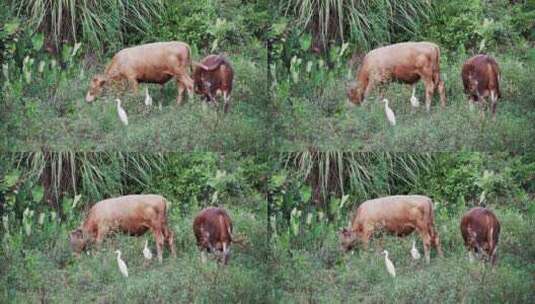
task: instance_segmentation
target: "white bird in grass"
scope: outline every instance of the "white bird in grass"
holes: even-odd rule
[[[127,126],[128,124],[128,118],[126,112],[121,106],[121,101],[120,99],[116,99],[117,105],[117,110],[119,118],[124,125]]]
[[[384,250],[383,253],[385,256],[385,263],[387,270],[392,277],[396,277],[395,268],[392,262],[388,257],[388,251],[386,250]]]
[[[410,99],[410,100],[412,107],[419,107],[419,101],[417,97],[415,96],[416,86],[413,86],[412,91],[412,95]]]
[[[126,264],[121,258],[121,252],[120,250],[116,250],[115,253],[117,253],[117,260],[118,266],[120,271],[124,277],[128,277],[128,270]]]
[[[421,258],[421,256],[417,249],[415,245],[415,241],[413,239],[413,242],[412,247],[410,251],[411,255],[414,260],[417,260]]]
[[[396,125],[396,119],[394,113],[388,105],[388,99],[385,98],[383,101],[385,104],[385,113],[388,120],[391,125],[394,126]]]
[[[148,247],[148,240],[146,240],[145,246],[143,250],[143,254],[146,260],[151,260],[152,258],[152,254],[149,248]]]
[[[148,87],[146,87],[145,101],[145,105],[150,107],[152,104],[152,98],[149,94],[148,89]]]

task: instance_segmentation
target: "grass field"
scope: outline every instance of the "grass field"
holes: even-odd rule
[[[269,252],[267,244],[265,208],[259,213],[246,211],[242,208],[227,208],[233,219],[235,234],[245,237],[247,241],[243,247],[236,245],[231,248],[231,258],[228,266],[224,267],[209,259],[205,265],[201,263],[191,226],[195,212],[181,216],[171,215],[170,226],[174,230],[177,254],[177,258],[170,257],[167,248],[164,252],[164,259],[161,265],[154,258],[149,265],[145,265],[142,253],[145,239],[149,239],[149,244],[155,256],[155,247],[153,237],[147,234],[139,238],[119,235],[107,239],[100,250],[92,250],[91,255],[83,254],[79,259],[72,256],[68,242],[68,230],[66,225],[53,224],[47,215],[44,226],[34,228],[29,238],[21,231],[12,231],[10,236],[3,239],[1,261],[0,303],[146,303],[203,303],[207,302],[244,303],[257,303],[264,302],[269,294],[265,283],[269,281],[269,270],[265,262]],[[129,278],[122,277],[117,266],[115,250],[120,249],[122,253],[122,258],[128,264]]]
[[[531,235],[531,228],[534,224],[533,219],[514,211],[502,209],[496,211],[502,227],[498,250],[499,260],[495,270],[481,262],[470,263],[462,239],[459,228],[460,214],[438,216],[436,222],[445,256],[441,258],[436,256],[436,251],[432,250],[431,263],[427,266],[423,260],[413,261],[409,252],[412,245],[412,240],[416,240],[419,251],[423,253],[421,240],[414,235],[403,238],[384,236],[373,240],[368,251],[357,250],[352,254],[343,255],[339,250],[336,232],[339,227],[324,224],[323,229],[317,229],[320,224],[312,221],[312,226],[303,226],[298,237],[290,237],[283,232],[273,240],[273,258],[271,262],[274,269],[276,286],[273,293],[285,303],[500,303],[528,303],[534,298],[535,240]],[[392,278],[387,272],[384,262],[384,257],[379,253],[386,248],[396,268],[396,277]]]
[[[323,67],[317,62],[311,61],[311,69],[304,69],[309,63],[302,63],[300,67],[294,68],[295,75],[279,81],[275,96],[277,129],[280,130],[280,144],[284,150],[300,151],[312,145],[322,150],[347,150],[372,151],[376,150],[421,152],[430,151],[497,151],[504,150],[519,152],[535,149],[535,143],[531,140],[535,135],[535,97],[532,85],[532,76],[534,72],[534,65],[511,56],[499,54],[495,56],[500,64],[502,75],[501,85],[502,97],[498,103],[496,121],[492,121],[490,111],[482,119],[478,109],[470,110],[462,85],[460,74],[462,64],[469,56],[443,58],[441,65],[441,73],[446,85],[447,105],[445,109],[440,108],[437,94],[435,95],[430,113],[425,112],[424,99],[424,87],[422,83],[418,83],[417,92],[421,107],[414,109],[410,106],[411,86],[394,83],[388,86],[384,93],[396,115],[397,124],[393,127],[389,125],[384,113],[384,104],[379,102],[379,88],[373,91],[364,105],[357,107],[349,107],[346,96],[346,85],[355,78],[355,69],[349,70],[345,67],[330,69]]]

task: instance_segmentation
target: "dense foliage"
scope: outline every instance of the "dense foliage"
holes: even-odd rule
[[[366,14],[368,25],[362,29],[353,23],[360,19],[337,15],[341,8],[333,4],[364,6],[365,1],[325,1],[334,7],[313,5],[314,1],[291,1],[293,9],[287,9],[282,5],[272,33],[274,42],[271,66],[275,124],[283,150],[301,151],[311,146],[324,150],[378,150],[413,152],[457,151],[461,149],[477,151],[495,151],[508,150],[520,153],[534,148],[531,139],[535,134],[532,122],[535,103],[531,86],[535,65],[535,9],[529,1],[477,1],[396,1],[393,5],[386,1],[372,1],[373,5],[391,7],[392,14],[375,19]],[[359,107],[348,107],[346,89],[355,79],[357,70],[366,52],[374,48],[398,42],[424,40],[437,43],[441,49],[441,77],[445,81],[447,101],[446,109],[438,108],[438,95],[433,100],[431,114],[423,111],[424,92],[422,84],[417,84],[416,96],[420,101],[420,108],[411,108],[409,101],[411,95],[410,86],[396,83],[374,89],[364,105]],[[463,63],[476,53],[486,53],[494,57],[500,65],[502,98],[498,101],[497,120],[492,122],[488,113],[484,119],[477,110],[470,111],[460,76]],[[343,39],[332,39],[323,51],[317,49],[313,38],[324,31],[313,27],[293,26],[306,21],[312,23],[319,15],[324,17],[321,22],[337,28],[355,28],[369,35],[354,36],[348,35]],[[397,126],[391,127],[385,117],[383,104],[375,102],[383,92],[396,116]],[[344,11],[348,14],[356,14],[370,10],[387,11],[381,8],[365,8]],[[423,6],[417,10],[420,18],[413,17],[411,7],[416,3]],[[411,26],[387,26],[383,18],[396,25],[411,21]],[[377,33],[372,29],[385,28]],[[397,13],[397,9],[405,13]]]
[[[267,297],[266,283],[270,277],[265,262],[269,251],[266,232],[267,218],[266,188],[260,181],[268,179],[270,159],[244,154],[180,154],[67,153],[57,154],[2,154],[0,160],[0,212],[2,220],[0,254],[0,303],[38,301],[71,302],[76,299],[83,302],[144,302],[148,297],[153,302],[185,302],[200,301],[259,302]],[[89,208],[100,198],[134,193],[158,193],[166,197],[170,202],[169,222],[175,236],[178,258],[173,259],[165,255],[163,264],[154,262],[146,266],[141,253],[146,238],[154,252],[154,241],[150,233],[138,238],[120,235],[109,238],[101,248],[79,258],[72,256],[68,241],[68,233],[80,224]],[[245,239],[244,246],[233,246],[230,266],[222,268],[213,262],[201,264],[191,226],[195,214],[206,206],[222,206],[228,210],[233,220],[236,235]],[[117,270],[114,249],[120,248],[131,272],[127,284]],[[47,201],[48,191],[62,191],[61,195],[58,204]],[[48,184],[46,178],[50,173],[58,183]]]
[[[146,146],[153,146],[152,151],[233,150],[245,150],[256,151],[266,144],[258,138],[268,138],[270,133],[270,112],[269,97],[266,93],[266,51],[263,40],[269,21],[268,2],[231,0],[225,1],[103,1],[94,6],[89,2],[84,2],[87,6],[80,5],[79,1],[67,1],[68,9],[47,5],[48,1],[28,1],[35,9],[17,9],[22,4],[16,1],[0,14],[0,47],[2,66],[0,78],[0,113],[2,146],[12,151],[34,151],[46,146],[53,149],[98,150],[144,151]],[[175,104],[177,89],[174,80],[158,91],[150,84],[142,85],[138,93],[109,90],[92,105],[83,100],[92,76],[102,71],[114,53],[128,46],[165,40],[181,40],[192,46],[192,60],[199,61],[208,54],[224,54],[230,61],[234,70],[234,81],[229,114],[223,116],[222,107],[206,106],[199,95],[193,94],[187,98],[187,103],[180,107]],[[119,96],[130,119],[130,126],[124,129],[117,118],[116,105],[108,102]],[[57,42],[56,32],[71,29],[64,19],[77,23],[70,39],[61,39]],[[104,30],[96,26],[87,26],[70,16],[91,16],[93,22],[110,27]],[[155,107],[149,108],[143,105],[144,97],[140,91],[146,86],[153,98]],[[60,9],[67,15],[58,20],[57,13]],[[30,26],[43,21],[46,26]],[[131,6],[122,2],[135,2]],[[40,16],[55,16],[48,19]]]
[[[524,155],[472,153],[409,154],[403,153],[341,153],[333,152],[319,153],[302,152],[282,156],[270,179],[271,201],[270,214],[272,266],[274,270],[275,293],[276,297],[299,302],[318,302],[341,303],[356,301],[365,303],[386,302],[406,303],[511,302],[524,302],[533,297],[533,277],[535,250],[535,239],[530,236],[535,217],[535,203],[533,196],[535,159],[533,154]],[[371,243],[369,251],[357,248],[354,254],[341,254],[337,233],[341,227],[346,227],[353,211],[364,200],[394,194],[425,194],[434,200],[435,222],[445,254],[443,259],[433,253],[430,265],[411,259],[409,252],[413,239],[422,252],[421,241],[416,233],[403,238],[378,233]],[[469,263],[459,228],[461,215],[473,206],[485,206],[496,212],[502,226],[498,249],[500,262],[495,270],[482,263]],[[385,270],[384,257],[379,253],[386,248],[396,268],[397,277],[393,280]],[[314,200],[314,192],[327,192],[326,198],[319,202]]]

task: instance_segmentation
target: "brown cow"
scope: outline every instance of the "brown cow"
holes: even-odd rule
[[[111,232],[118,231],[132,235],[138,236],[144,234],[147,230],[151,230],[154,236],[156,242],[158,259],[162,262],[162,248],[166,240],[173,256],[175,256],[173,233],[167,226],[167,201],[163,196],[148,194],[146,195],[129,195],[103,200],[97,203],[91,208],[87,217],[81,226],[70,234],[70,243],[73,250],[76,254],[80,253],[91,243],[95,243],[99,247],[106,235]]]
[[[438,234],[434,228],[434,222],[433,205],[432,201],[429,197],[417,195],[400,195],[379,198],[363,202],[357,209],[349,228],[343,228],[339,233],[342,251],[349,251],[354,247],[357,241],[363,243],[364,248],[367,249],[370,238],[375,230],[384,230],[390,233],[400,236],[407,236],[415,230],[419,233],[423,241],[424,247],[424,251],[427,263],[430,263],[430,245],[434,246],[437,250],[439,255],[443,256]]]
[[[476,207],[469,210],[463,217],[460,224],[460,227],[464,242],[469,252],[469,257],[472,262],[473,258],[472,252],[479,254],[484,254],[491,262],[494,266],[497,259],[497,255],[496,253],[500,230],[500,224],[494,213],[488,209],[480,207]]]
[[[230,246],[233,240],[232,237],[232,222],[227,212],[223,208],[209,207],[202,210],[196,217],[193,223],[193,230],[197,241],[197,245],[201,251],[201,258],[204,263],[206,260],[205,252],[216,254],[218,261],[222,261],[226,265],[228,261],[230,253]]]
[[[465,62],[462,69],[462,77],[465,93],[469,95],[469,102],[472,104],[479,101],[481,102],[481,109],[483,114],[483,108],[487,106],[486,98],[490,96],[493,119],[496,117],[496,111],[497,101],[501,96],[499,87],[500,75],[500,70],[497,62],[489,55],[480,54],[472,57]]]
[[[426,110],[430,110],[431,102],[435,89],[438,89],[440,96],[441,106],[445,107],[446,102],[444,82],[440,79],[440,50],[437,45],[429,42],[404,42],[375,49],[369,52],[364,59],[357,74],[357,83],[353,83],[348,89],[347,94],[351,103],[360,105],[376,85],[381,84],[385,84],[394,80],[412,85],[413,89],[413,98],[415,98],[415,85],[421,79],[424,83],[426,91]],[[417,106],[417,102],[412,106]]]
[[[195,93],[204,95],[205,99],[215,103],[217,103],[215,96],[222,93],[225,105],[224,108],[225,113],[228,111],[230,96],[232,89],[233,77],[234,73],[230,63],[223,55],[209,55],[202,60],[200,65],[195,67],[193,75]]]
[[[189,69],[191,69],[191,52],[188,44],[181,42],[174,41],[172,42],[160,42],[141,45],[124,49],[115,54],[111,62],[107,67],[104,74],[97,74],[92,78],[89,89],[86,96],[86,101],[91,102],[100,94],[104,86],[116,82],[127,80],[133,92],[137,94],[138,88],[138,83],[155,83],[163,85],[174,76],[178,87],[177,104],[181,103],[184,90],[187,89],[190,93],[193,89],[193,81],[188,74]]]

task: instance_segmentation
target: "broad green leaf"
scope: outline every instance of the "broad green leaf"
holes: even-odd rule
[[[10,188],[16,184],[19,179],[20,175],[20,172],[17,170],[15,170],[10,172],[4,177],[4,181],[3,183],[6,188]]]
[[[32,45],[35,51],[39,51],[42,47],[44,43],[44,35],[41,33],[39,33],[32,37],[31,42],[32,40]]]
[[[9,35],[11,35],[15,33],[19,28],[20,24],[19,20],[13,20],[9,22],[7,22],[4,26],[4,31]]]
[[[43,198],[44,194],[44,188],[42,185],[38,185],[34,187],[33,187],[32,191],[31,189],[32,197],[34,202],[41,202]]]

